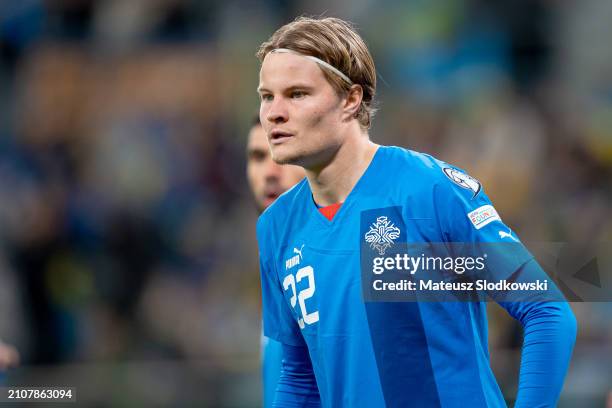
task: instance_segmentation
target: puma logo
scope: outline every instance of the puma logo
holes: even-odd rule
[[[303,258],[302,252],[304,245],[303,243],[299,250],[296,248],[293,249],[293,251],[294,253],[299,255],[300,259],[304,259]]]
[[[509,238],[513,240],[518,242],[518,240],[513,236],[512,235],[511,229],[510,229],[507,231],[509,232],[501,231],[498,232],[501,239],[505,238]]]
[[[287,270],[288,270],[300,264],[301,260],[303,260],[302,252],[304,245],[303,243],[300,249],[294,248],[293,249],[293,253],[297,255],[295,255],[285,261],[285,266]]]

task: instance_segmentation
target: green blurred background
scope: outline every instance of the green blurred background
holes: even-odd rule
[[[482,182],[503,219],[526,241],[612,242],[612,2],[601,0],[464,0],[215,1],[195,0],[2,0],[0,12],[0,337],[20,349],[23,366],[4,375],[5,385],[76,386],[79,404],[90,406],[172,406],[257,407],[261,401],[259,363],[260,307],[255,224],[257,215],[245,181],[245,142],[252,115],[257,109],[258,63],[254,55],[259,44],[281,25],[302,14],[336,16],[353,21],[371,49],[379,72],[378,99],[381,108],[370,134],[374,141],[425,151],[465,169]],[[608,303],[573,303],[580,331],[560,407],[604,406],[612,385],[612,305]],[[490,341],[492,364],[509,404],[515,396],[521,343],[520,327],[491,304]]]

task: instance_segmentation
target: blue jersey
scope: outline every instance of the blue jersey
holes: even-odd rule
[[[485,303],[479,302],[364,302],[360,265],[360,254],[369,227],[382,219],[389,221],[406,242],[494,242],[506,237],[517,240],[511,231],[504,225],[477,181],[459,170],[430,156],[395,147],[380,146],[366,171],[357,183],[331,222],[317,210],[308,182],[304,180],[279,198],[263,213],[258,222],[265,335],[290,346],[307,347],[323,406],[334,407],[367,407],[506,406],[489,364]],[[509,259],[500,273],[509,276],[529,260],[532,256],[526,251]]]
[[[265,336],[262,335],[261,353],[262,361],[263,396],[263,404],[264,408],[272,407],[277,386],[281,370],[282,352],[282,344]]]

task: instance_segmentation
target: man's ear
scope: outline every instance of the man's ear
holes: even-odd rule
[[[353,84],[349,90],[346,95],[343,110],[344,114],[346,115],[345,119],[349,120],[356,117],[356,116],[359,111],[360,107],[363,97],[363,88],[357,84]]]

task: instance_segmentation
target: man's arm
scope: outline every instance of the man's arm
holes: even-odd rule
[[[273,407],[282,408],[317,408],[321,406],[320,397],[309,354],[306,347],[299,347],[283,344],[283,356],[281,372]]]
[[[577,323],[573,313],[567,302],[555,302],[549,301],[533,302],[500,302],[501,306],[513,317],[520,322],[524,329],[524,333],[519,380],[519,388],[515,407],[555,407],[558,400],[569,364],[577,332]],[[522,266],[511,280],[518,282],[533,282],[534,278],[544,279],[548,278],[536,261],[532,259]]]
[[[269,246],[271,241],[269,230],[264,221],[261,217],[257,226],[257,232],[260,254],[260,270],[261,276],[264,335],[270,338],[282,343],[282,360],[280,377],[273,404],[274,407],[320,407],[319,394],[308,350],[300,329],[294,317],[288,302],[285,298],[276,268],[273,251]]]
[[[577,327],[576,320],[569,306],[550,278],[546,274],[519,240],[503,222],[493,207],[477,180],[472,179],[479,187],[475,192],[462,187],[455,182],[444,180],[434,187],[437,212],[445,241],[453,242],[483,244],[487,249],[488,254],[487,267],[494,267],[487,272],[494,282],[503,279],[518,282],[531,282],[548,280],[550,289],[541,294],[529,297],[526,302],[516,294],[514,302],[504,301],[508,298],[497,301],[524,327],[524,337],[516,407],[545,407],[554,406],[559,397],[568,367],[575,340]],[[493,293],[493,298],[498,300],[497,294]]]

